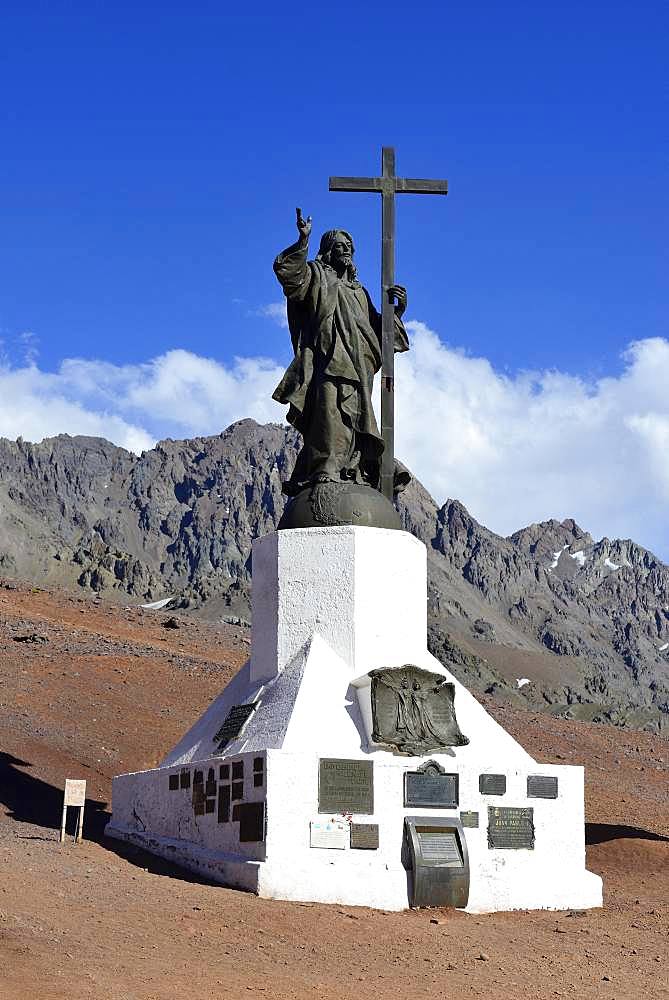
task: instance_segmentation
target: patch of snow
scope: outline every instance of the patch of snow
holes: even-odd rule
[[[560,556],[564,550],[568,548],[568,545],[564,545],[562,549],[557,551],[553,553],[553,562],[551,563],[549,568],[552,569],[556,568],[558,564]]]
[[[669,648],[669,642],[665,642],[664,644],[659,647],[659,651],[663,651]]]
[[[585,552],[581,550],[575,553],[570,553],[570,557],[578,563],[580,567],[583,567],[586,561],[586,556]]]
[[[143,609],[159,610],[165,607],[174,597],[172,596],[158,601],[140,605]]]
[[[531,683],[531,680],[528,678],[518,678],[516,682],[519,689]]]
[[[605,566],[612,570],[617,570],[621,567],[619,566],[621,565],[613,563],[609,558],[610,557],[606,557],[604,561]]]

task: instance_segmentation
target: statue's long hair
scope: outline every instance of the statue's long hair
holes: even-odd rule
[[[326,232],[322,235],[318,253],[315,259],[330,267],[331,265],[330,257],[333,244],[338,236],[343,236],[349,242],[352,256],[355,251],[353,239],[351,235],[347,231],[340,229],[334,229]],[[357,270],[353,262],[347,267],[347,277],[352,281],[356,279],[357,274]]]

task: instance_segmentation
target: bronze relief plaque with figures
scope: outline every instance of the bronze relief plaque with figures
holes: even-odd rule
[[[417,756],[446,747],[467,745],[470,741],[460,731],[455,715],[454,700],[454,685],[441,675],[409,664],[399,668],[374,670],[370,672],[373,728],[372,741],[401,753]]]

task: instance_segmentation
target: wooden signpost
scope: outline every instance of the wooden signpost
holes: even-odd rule
[[[65,839],[65,832],[68,806],[77,807],[79,810],[75,835],[75,843],[81,843],[83,832],[83,822],[86,791],[86,780],[66,779],[65,784],[63,809],[60,836],[60,842],[63,843]]]

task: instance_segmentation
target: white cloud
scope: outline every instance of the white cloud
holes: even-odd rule
[[[0,436],[13,439],[20,436],[29,441],[39,441],[46,437],[64,433],[104,437],[131,451],[138,453],[152,446],[156,440],[143,428],[127,421],[114,412],[88,408],[70,394],[68,385],[61,375],[41,372],[33,363],[21,369],[0,368]]]
[[[486,359],[471,357],[447,346],[421,322],[409,323],[413,351],[396,359],[397,413],[396,450],[440,502],[448,496],[461,499],[477,519],[504,535],[536,520],[572,517],[595,535],[631,537],[668,558],[669,450],[669,340],[650,338],[632,343],[624,356],[622,374],[594,381],[557,371],[527,372],[511,377],[496,372]]]
[[[287,329],[288,325],[286,306],[286,299],[280,301],[267,304],[260,307],[252,311],[251,315],[269,318],[281,327]]]
[[[422,323],[408,323],[413,350],[397,358],[397,452],[440,503],[450,496],[462,500],[478,520],[504,535],[533,521],[572,516],[595,536],[630,537],[669,559],[669,461],[669,341],[657,337],[638,341],[624,355],[621,375],[590,381],[578,375],[552,371],[503,375],[487,362],[446,345]],[[20,368],[0,367],[0,436],[36,440],[62,432],[103,436],[138,453],[164,436],[179,437],[218,433],[235,420],[249,416],[261,422],[282,420],[285,410],[270,399],[284,368],[276,360],[240,357],[228,364],[176,349],[139,365],[117,366],[103,361],[67,359],[56,373],[43,372],[32,363]]]

